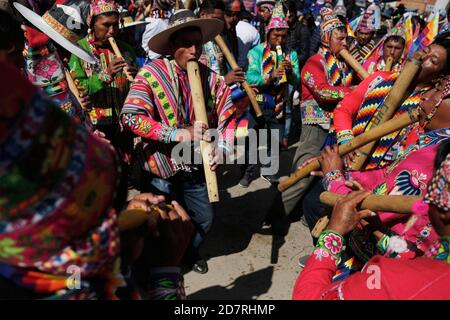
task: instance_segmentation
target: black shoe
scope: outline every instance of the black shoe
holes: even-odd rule
[[[201,259],[197,261],[193,264],[192,270],[195,272],[202,274],[204,274],[208,272],[208,267],[207,263],[205,259]]]
[[[310,255],[305,255],[307,256],[301,256],[298,261],[299,266],[303,268],[304,268],[306,264],[310,257]]]
[[[271,184],[277,184],[279,182],[279,178],[274,175],[262,175],[261,173],[260,177]]]
[[[244,173],[244,175],[239,182],[239,185],[244,188],[248,188],[252,180],[251,176],[249,176],[251,175],[246,173],[245,175]]]

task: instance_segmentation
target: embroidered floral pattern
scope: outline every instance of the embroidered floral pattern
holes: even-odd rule
[[[420,173],[416,170],[409,172],[408,170],[404,170],[399,173],[395,179],[395,187],[392,193],[390,194],[394,194],[398,193],[404,195],[420,195],[422,190],[426,189],[426,184],[427,178],[426,174]]]
[[[317,253],[315,253],[316,259],[320,259],[328,257],[328,255],[321,252],[326,251],[332,256],[332,260],[335,260],[336,264],[339,264],[341,260],[341,253],[344,248],[344,242],[345,242],[344,238],[333,230],[325,230],[319,237],[316,247]],[[319,249],[323,249],[321,251],[317,251]]]
[[[325,247],[330,250],[332,254],[337,254],[342,248],[342,242],[341,237],[338,236],[338,235],[331,233],[324,237],[323,239]]]
[[[58,69],[58,65],[56,61],[52,60],[41,60],[36,66],[35,72],[36,74],[37,75],[47,79],[51,81],[54,74]]]

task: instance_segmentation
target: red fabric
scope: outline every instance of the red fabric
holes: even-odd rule
[[[429,258],[403,259],[393,259],[375,256],[366,264],[362,271],[356,273],[341,281],[332,283],[331,279],[337,269],[335,263],[328,257],[324,257],[319,261],[313,253],[303,271],[298,278],[294,287],[292,298],[298,300],[325,299],[323,300],[341,299],[352,300],[356,299],[365,300],[396,299],[404,300],[417,299],[450,299],[450,264]]]
[[[391,74],[388,72],[384,72],[376,72],[372,74],[364,80],[348,95],[342,100],[334,110],[333,119],[336,132],[339,132],[345,130],[352,130],[353,126],[353,120],[356,116],[364,100],[370,84],[376,77],[380,76],[386,79]]]
[[[334,104],[333,107],[337,102],[341,100],[341,97],[337,98],[332,98],[330,94],[324,95],[323,92],[328,91],[328,93],[334,91],[338,97],[342,93],[346,95],[352,92],[352,88],[344,86],[333,86],[328,83],[327,77],[324,71],[325,67],[325,59],[318,53],[308,59],[308,60],[303,68],[301,73],[302,97],[302,101],[314,99],[320,106]],[[305,74],[307,73],[313,74],[314,84],[310,85],[305,79]]]
[[[28,26],[25,26],[26,30],[25,31],[25,35],[27,42],[28,46],[31,48],[37,48],[41,47],[49,42],[49,37],[45,34],[32,27]]]

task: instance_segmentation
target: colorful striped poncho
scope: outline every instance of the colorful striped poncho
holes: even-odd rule
[[[398,73],[376,72],[362,82],[352,94],[343,99],[334,112],[334,123],[338,144],[346,143],[354,137],[363,133],[369,129],[375,116],[383,104],[395,81],[398,77]],[[376,145],[375,150],[368,159],[366,163],[365,169],[372,169],[384,165],[388,162],[395,160],[396,156],[401,149],[395,150],[399,146],[394,144],[396,141],[405,144],[410,142],[405,140],[412,132],[412,130],[418,130],[418,126],[410,127],[395,132],[380,139]],[[416,89],[397,109],[394,115],[396,117],[411,109],[418,107],[420,100],[420,96],[430,88],[426,87],[421,89]],[[330,131],[331,136],[335,133]],[[407,147],[407,145],[403,145],[400,147]]]
[[[368,43],[363,46],[360,46],[356,39],[355,39],[350,48],[350,54],[359,62],[357,63],[363,64],[365,60],[369,55],[375,46],[375,42],[372,40]]]
[[[180,163],[176,163],[175,159],[171,158],[172,142],[177,128],[192,126],[195,120],[192,97],[187,73],[172,60],[158,59],[143,67],[137,75],[126,100],[121,113],[121,124],[128,130],[142,138],[143,157],[142,159],[144,170],[151,172],[160,177],[167,178],[174,175],[180,168]],[[235,133],[237,128],[236,109],[232,102],[230,89],[221,77],[202,64],[199,64],[210,128],[217,128],[219,135],[219,146],[228,151],[233,147]]]
[[[328,131],[332,114],[330,111],[334,109],[337,104],[341,100],[352,91],[351,84],[353,77],[351,71],[345,63],[337,59],[331,51],[324,47],[322,47],[319,52],[308,59],[303,68],[301,74],[301,83],[302,101],[300,106],[302,122],[303,125],[318,125]]]
[[[262,96],[266,96],[273,97],[273,104],[272,108],[274,117],[283,121],[284,119],[284,111],[289,99],[288,90],[288,84],[295,86],[298,85],[300,74],[298,63],[298,57],[296,51],[286,51],[285,53],[292,65],[293,70],[292,75],[288,78],[286,82],[276,84],[275,82],[272,82],[271,75],[274,69],[279,66],[280,60],[277,56],[276,52],[272,50],[270,46],[266,43],[263,43],[256,46],[250,50],[247,57],[249,64],[246,77],[249,84],[255,84],[260,92],[259,99],[266,102],[266,107],[269,108],[269,99],[262,98]]]

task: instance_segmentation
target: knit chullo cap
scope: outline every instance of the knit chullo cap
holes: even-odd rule
[[[344,2],[343,0],[339,0],[334,8],[333,13],[336,15],[342,15],[340,16],[346,17],[347,14],[347,10],[344,4]]]
[[[119,7],[117,3],[113,0],[92,0],[91,5],[91,13],[92,17],[94,17],[101,14],[110,13],[119,13]]]
[[[283,7],[281,2],[277,2],[272,13],[272,16],[270,21],[266,28],[266,32],[268,32],[273,29],[289,29],[289,26],[286,20],[286,18],[284,14]]]
[[[0,79],[0,191],[0,263],[22,268],[30,268],[53,274],[65,275],[68,266],[75,265],[79,267],[83,276],[93,275],[110,268],[118,253],[118,236],[115,211],[111,209],[120,169],[114,149],[94,136],[77,122],[71,119],[46,96],[23,77],[17,69],[0,61],[0,74],[7,75]]]
[[[321,41],[323,46],[329,47],[330,42],[331,38],[331,34],[334,29],[341,28],[345,28],[345,25],[334,15],[332,10],[330,8],[324,7],[320,10],[320,16],[321,14],[322,21],[320,25],[321,35]]]
[[[358,25],[356,31],[368,32],[372,32],[376,31],[375,11],[373,7],[376,5],[372,5],[367,8],[362,17],[361,20]]]

